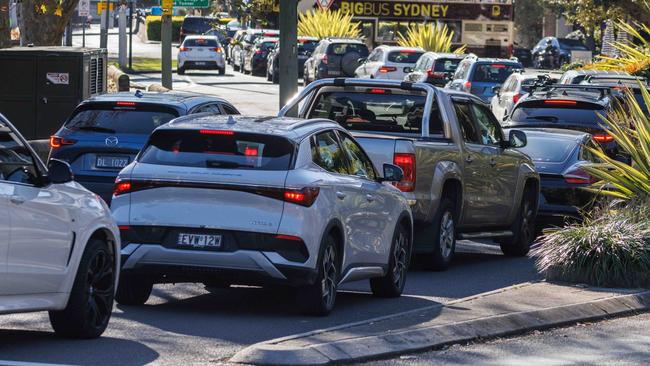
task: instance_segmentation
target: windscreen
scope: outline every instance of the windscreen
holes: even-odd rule
[[[211,47],[215,48],[220,46],[218,41],[215,39],[197,38],[199,39],[186,39],[183,44],[184,47]]]
[[[533,161],[553,163],[558,163],[566,161],[569,156],[578,145],[577,145],[576,141],[567,139],[558,139],[554,135],[544,136],[537,135],[532,137],[529,133],[527,140],[527,146],[517,149],[529,156]]]
[[[449,59],[440,58],[435,60],[433,72],[455,72],[461,60],[462,59]]]
[[[149,134],[156,128],[179,116],[176,112],[168,109],[157,109],[153,108],[143,109],[114,107],[116,108],[96,109],[84,109],[76,112],[70,120],[64,126],[71,130],[82,130],[113,134],[117,133],[132,134]]]
[[[415,64],[423,53],[418,51],[410,50],[404,50],[400,51],[393,51],[388,54],[388,61],[395,63],[404,63]]]
[[[293,143],[283,137],[250,133],[216,130],[160,130],[155,132],[139,158],[139,162],[151,164],[226,169],[281,170],[288,170],[290,166],[294,149]]]
[[[482,82],[503,83],[514,71],[522,68],[521,66],[510,64],[501,64],[498,63],[494,64],[481,64],[477,65],[476,69],[473,76],[473,81],[478,82]]]
[[[335,55],[344,55],[347,53],[356,52],[363,56],[368,56],[368,51],[367,47],[363,44],[359,44],[353,43],[354,44],[341,43],[336,44],[331,44],[328,49],[328,54]]]
[[[416,134],[422,134],[422,122],[426,98],[421,94],[402,94],[394,93],[389,89],[369,89],[364,92],[344,91],[324,92],[318,95],[309,118],[326,118],[335,121],[348,130],[357,131],[369,131]],[[432,114],[430,129],[430,134],[442,134],[442,124],[439,111],[435,110]]]
[[[520,103],[512,113],[511,120],[520,123],[533,123],[551,124],[556,123],[580,125],[594,127],[598,127],[603,121],[599,116],[606,114],[603,106],[597,104],[582,102],[578,102],[572,105],[547,104],[548,100],[535,101]]]

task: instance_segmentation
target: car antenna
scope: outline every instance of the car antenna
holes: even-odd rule
[[[236,124],[236,121],[232,115],[231,114],[228,118],[227,124],[232,125],[232,124]]]

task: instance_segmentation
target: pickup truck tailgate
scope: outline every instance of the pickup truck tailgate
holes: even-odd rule
[[[352,134],[361,145],[372,161],[379,174],[383,176],[383,164],[386,163],[394,164],[394,153],[409,153],[414,154],[414,149],[413,142],[407,138],[395,136],[376,135],[372,134],[351,132]]]

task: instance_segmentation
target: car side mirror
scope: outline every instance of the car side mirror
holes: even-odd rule
[[[73,180],[74,176],[72,170],[70,166],[67,162],[57,159],[50,159],[48,163],[48,177],[49,181],[56,184],[60,184],[69,182]]]
[[[398,182],[402,180],[403,178],[403,171],[399,166],[387,163],[383,163],[383,177],[382,181],[393,182]]]
[[[360,58],[356,61],[360,64],[362,64],[366,62],[367,60],[367,58]]]
[[[509,147],[514,148],[521,148],[526,146],[527,144],[527,139],[526,135],[523,131],[517,130],[510,130],[509,135],[509,141],[508,143]]]
[[[403,73],[410,73],[414,70],[410,67],[405,67],[403,71],[405,72]]]
[[[500,94],[500,86],[494,86],[492,89],[493,94],[497,95],[498,97]]]

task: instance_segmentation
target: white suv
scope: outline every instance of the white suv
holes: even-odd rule
[[[187,36],[179,47],[177,69],[177,73],[181,75],[185,74],[185,71],[191,69],[212,70],[217,69],[220,75],[224,75],[226,70],[224,52],[223,48],[216,36],[204,35],[197,36]]]
[[[0,313],[10,313],[49,310],[51,323],[57,334],[77,338],[91,338],[100,336],[106,328],[111,315],[116,282],[119,272],[119,231],[104,200],[72,181],[72,173],[68,164],[59,160],[51,160],[47,169],[31,148],[13,126],[0,113]]]
[[[142,304],[149,298],[153,283],[202,282],[208,286],[283,284],[300,288],[298,302],[306,313],[324,315],[330,312],[334,305],[338,285],[344,282],[371,278],[372,291],[377,295],[391,297],[401,295],[411,254],[412,219],[409,205],[400,191],[386,181],[400,181],[403,172],[396,166],[385,163],[382,178],[360,145],[339,125],[329,120],[308,120],[272,117],[258,118],[234,116],[199,115],[179,118],[156,129],[137,158],[120,173],[117,179],[111,208],[122,232],[122,276],[116,299],[123,304]]]
[[[403,80],[406,75],[412,71],[419,58],[426,52],[422,48],[401,47],[382,45],[375,48],[363,62],[355,71],[355,77],[362,78]]]

